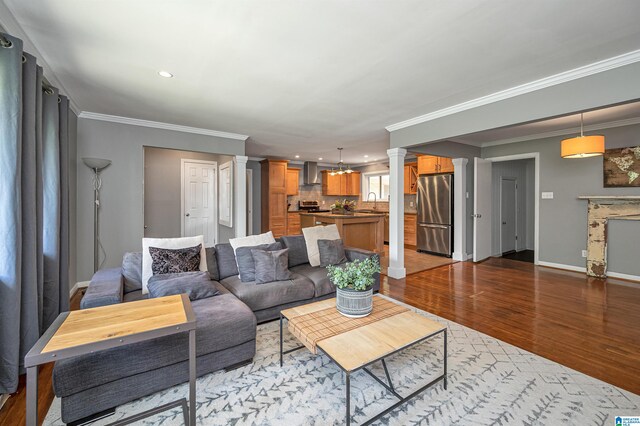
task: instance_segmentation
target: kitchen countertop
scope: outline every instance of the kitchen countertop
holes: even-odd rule
[[[333,214],[329,212],[304,212],[299,215],[304,215],[320,217],[333,218],[352,218],[373,217],[384,217],[386,213],[354,213],[353,215]]]

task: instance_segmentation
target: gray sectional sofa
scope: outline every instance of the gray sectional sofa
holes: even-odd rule
[[[278,318],[280,310],[335,296],[335,288],[328,278],[324,267],[313,267],[309,264],[304,236],[282,236],[280,242],[289,249],[289,269],[292,273],[291,280],[261,284],[240,281],[233,248],[227,243],[217,245],[213,248],[207,248],[207,260],[210,276],[219,291],[217,296],[193,301],[192,305],[197,321],[197,376],[250,362],[255,354],[256,324]],[[62,404],[62,421],[72,423],[136,399],[187,381],[188,375],[187,333],[56,362],[53,372],[53,387]],[[142,257],[140,253],[129,253],[124,257],[122,267],[98,271],[94,276],[81,302],[82,309],[128,302],[144,298],[141,281]],[[349,261],[378,255],[359,249],[348,248],[344,251]],[[380,279],[377,273],[373,290],[379,291]]]

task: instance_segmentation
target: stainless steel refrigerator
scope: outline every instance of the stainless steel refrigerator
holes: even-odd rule
[[[417,185],[417,250],[452,257],[452,245],[453,229],[452,225],[453,209],[453,174],[420,176]]]

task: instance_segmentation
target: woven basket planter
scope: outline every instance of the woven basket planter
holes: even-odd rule
[[[336,308],[342,315],[353,318],[358,318],[367,316],[372,312],[373,304],[373,288],[369,288],[368,290],[360,291],[349,289],[344,289],[336,288]]]

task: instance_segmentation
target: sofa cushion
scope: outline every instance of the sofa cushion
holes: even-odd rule
[[[318,239],[318,243],[320,262],[320,267],[325,267],[331,265],[338,265],[347,262],[347,260],[342,239],[332,240]]]
[[[186,293],[191,301],[209,298],[218,295],[219,291],[213,283],[208,272],[196,271],[198,272],[188,272],[169,274],[154,275],[149,279],[148,288],[150,297],[155,298],[181,294]]]
[[[263,284],[278,281],[290,280],[291,274],[288,268],[288,249],[277,250],[267,251],[269,250],[252,249],[251,252],[255,261],[255,282],[258,284]]]
[[[235,253],[240,277],[243,282],[248,282],[255,281],[256,266],[252,250],[255,249],[269,251],[277,251],[283,248],[281,242],[274,242],[276,243],[262,244],[254,246],[243,246],[236,249]]]
[[[238,276],[231,276],[224,279],[221,282],[227,289],[254,311],[268,308],[296,301],[314,298],[315,290],[313,282],[307,278],[301,275],[293,273],[290,280],[259,284],[252,282],[242,282]]]
[[[219,280],[222,280],[230,276],[238,276],[238,268],[236,262],[234,250],[229,243],[222,243],[215,246],[216,252],[215,254],[219,273]]]
[[[62,397],[125,377],[130,376],[187,360],[188,356],[188,332],[174,335],[72,358],[56,362],[53,374],[53,383],[56,396]],[[193,301],[192,306],[197,321],[196,348],[198,356],[215,352],[236,346],[256,339],[256,318],[252,311],[217,282],[213,282],[221,294],[215,297]]]
[[[335,292],[335,287],[328,277],[326,269],[322,267],[314,267],[307,263],[303,265],[299,265],[290,269],[291,272],[305,276],[313,282],[315,290],[314,297],[320,297]]]
[[[124,278],[124,294],[142,289],[142,252],[128,252],[123,256],[122,267],[122,274]]]
[[[211,280],[218,281],[220,280],[219,274],[216,256],[216,252],[215,247],[206,247],[205,249],[207,262],[207,266],[210,277]]]
[[[289,268],[299,265],[304,264],[308,264],[309,262],[307,251],[306,243],[303,235],[297,235],[293,236],[285,236],[279,237],[285,247],[289,249],[289,255],[288,260],[289,264]]]

